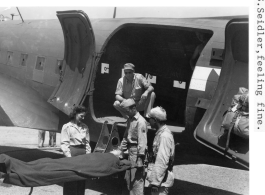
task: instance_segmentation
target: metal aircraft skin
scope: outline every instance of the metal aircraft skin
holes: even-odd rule
[[[82,104],[89,108],[89,112],[84,122],[89,126],[92,142],[98,142],[101,128],[117,128],[121,136],[125,128],[125,121],[113,107],[117,82],[122,75],[123,64],[129,62],[135,64],[137,73],[141,73],[151,82],[155,89],[156,97],[155,105],[162,106],[166,109],[168,116],[167,124],[172,131],[181,138],[185,137],[192,143],[199,142],[247,167],[249,163],[248,142],[241,142],[242,150],[229,148],[228,150],[218,142],[223,114],[229,106],[233,97],[237,92],[239,87],[248,87],[248,18],[239,19],[223,18],[199,18],[183,19],[139,18],[117,19],[89,19],[83,11],[65,11],[57,13],[59,20],[52,20],[8,21],[0,23],[0,111],[1,115],[0,126],[14,126],[60,132],[62,125],[67,122],[69,114],[74,106]],[[205,41],[198,57],[194,58],[194,50]],[[195,70],[190,67],[192,57],[195,62]],[[199,39],[198,34],[204,34],[204,40]]]

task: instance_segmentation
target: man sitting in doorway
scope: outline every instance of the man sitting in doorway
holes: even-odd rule
[[[146,114],[149,113],[153,106],[155,99],[156,95],[155,97],[154,89],[150,82],[141,74],[137,73],[135,73],[135,66],[131,63],[126,63],[124,66],[124,72],[125,76],[124,76],[118,80],[117,86],[115,94],[116,101],[114,103],[114,107],[121,113],[123,117],[127,119],[128,117],[125,110],[120,106],[123,101],[130,98],[135,100],[136,106],[137,111],[144,111],[144,117],[146,117]]]

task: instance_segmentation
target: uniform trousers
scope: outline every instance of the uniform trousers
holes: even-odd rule
[[[130,193],[130,195],[143,195],[144,193],[144,178],[145,172],[144,167],[139,167],[137,168],[133,168],[129,170],[126,170],[125,176],[126,184],[127,182],[127,187]],[[138,164],[137,163],[138,158],[137,151],[138,151],[137,147],[132,147],[128,149],[129,155],[129,159],[132,165]]]
[[[156,96],[154,92],[153,92],[146,97],[148,98],[142,101],[138,100],[140,101],[135,101],[136,103],[136,107],[137,111],[144,111],[144,116],[145,118],[147,113],[148,114],[153,107],[153,106]],[[121,102],[117,101],[115,101],[113,107],[114,105],[114,108],[120,112],[124,118],[128,118],[128,116],[126,114],[126,110],[120,106]]]

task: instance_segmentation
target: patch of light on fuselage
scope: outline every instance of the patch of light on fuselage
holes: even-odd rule
[[[205,91],[206,86],[208,79],[209,76],[212,70],[214,70],[219,77],[220,75],[221,70],[216,68],[202,67],[195,67],[191,81],[190,86],[189,88],[192,89],[201,91]]]

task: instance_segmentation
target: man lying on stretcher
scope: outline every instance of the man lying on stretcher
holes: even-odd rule
[[[9,155],[1,154],[0,157],[0,178],[4,178],[3,182],[6,183],[24,187],[30,187],[51,185],[66,182],[73,181],[82,180],[93,177],[101,177],[108,176],[136,166],[132,164],[127,160],[120,160],[119,157],[121,154],[121,150],[115,150],[109,153],[92,153],[78,156],[70,158],[62,158],[58,159],[44,158],[29,162],[24,162],[20,160],[7,156]]]

